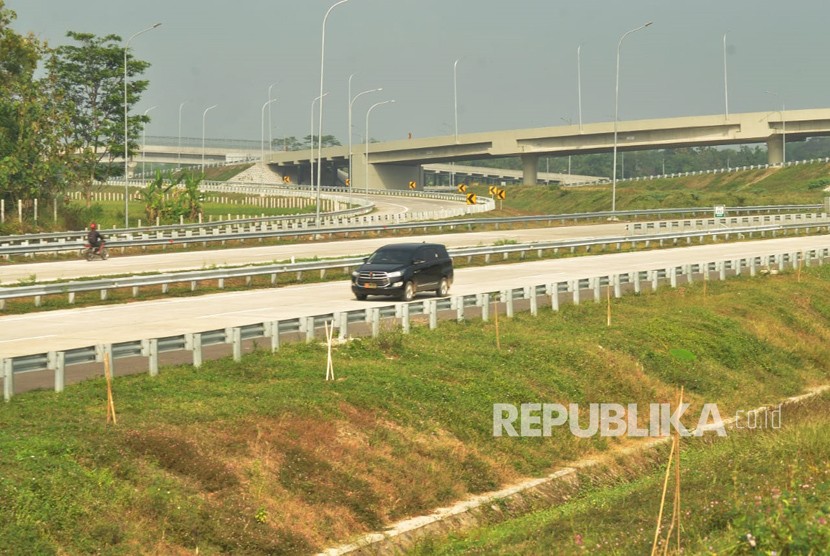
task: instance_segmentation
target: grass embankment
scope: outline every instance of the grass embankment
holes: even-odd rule
[[[688,207],[704,207],[717,205],[736,206],[751,206],[775,204],[797,204],[820,203],[827,194],[823,189],[829,185],[830,164],[814,163],[808,165],[743,171],[730,173],[659,179],[648,181],[632,181],[618,182],[616,206],[618,210]],[[610,210],[611,184],[597,186],[571,187],[547,186],[525,186],[507,187],[507,198],[498,214],[544,214],[590,212]],[[486,186],[476,186],[469,189],[479,195],[488,195]]]
[[[759,428],[748,429],[749,421],[742,420],[742,430],[732,429],[726,438],[683,439],[681,461],[681,544],[685,554],[830,554],[830,443],[826,434],[830,423],[830,393],[815,399],[781,408],[781,422],[766,421],[763,416],[754,424]],[[441,538],[426,539],[407,553],[415,555],[488,554],[494,555],[581,554],[649,554],[653,545],[668,450],[656,452],[663,457],[623,458],[614,464],[583,472],[582,488],[557,506],[507,520],[499,524]],[[669,543],[669,554],[677,553],[676,528]],[[658,541],[659,554],[664,554],[666,528]],[[669,515],[674,510],[671,493],[666,508]],[[669,518],[662,520],[668,528]]]
[[[492,437],[493,403],[576,402],[650,403],[672,401],[677,387],[685,385],[691,415],[698,415],[702,403],[717,402],[724,416],[798,393],[810,385],[828,382],[830,355],[830,266],[804,270],[800,284],[792,274],[710,283],[705,298],[700,285],[615,300],[612,327],[605,327],[605,308],[594,303],[500,320],[501,350],[496,348],[493,322],[444,323],[436,332],[417,326],[409,336],[389,331],[376,340],[356,340],[334,348],[335,382],[324,382],[326,351],[322,345],[288,344],[277,355],[258,350],[235,365],[228,359],[209,362],[197,370],[188,367],[166,368],[158,377],[138,376],[118,378],[114,384],[118,426],[105,426],[105,387],[102,379],[69,387],[65,393],[35,392],[21,395],[0,406],[0,553],[25,548],[27,554],[99,552],[109,554],[160,553],[308,553],[401,518],[423,513],[471,494],[491,490],[525,476],[542,474],[581,457],[606,453],[629,441],[603,438],[578,439],[560,427],[550,439]],[[733,525],[733,514],[715,514],[705,525],[717,533]],[[721,496],[721,484],[731,484],[732,473],[722,468],[707,488]],[[767,492],[747,492],[745,500],[773,503]],[[627,531],[625,511],[613,518]]]

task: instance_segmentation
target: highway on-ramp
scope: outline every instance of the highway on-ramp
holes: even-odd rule
[[[283,319],[348,310],[390,302],[376,298],[361,302],[352,297],[347,281],[334,282],[214,294],[191,298],[179,298],[0,317],[0,358],[63,350],[92,345],[161,337]],[[661,269],[669,266],[798,251],[805,249],[830,247],[830,236],[823,235],[665,249],[658,252],[651,251],[611,254],[462,269],[457,271],[451,294],[459,295],[639,270]]]

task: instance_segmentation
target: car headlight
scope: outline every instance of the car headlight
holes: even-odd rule
[[[360,273],[356,270],[351,273],[352,278],[357,278],[359,274]]]
[[[390,279],[394,279],[402,277],[402,272],[400,271],[395,271],[393,272],[389,272],[386,276]]]

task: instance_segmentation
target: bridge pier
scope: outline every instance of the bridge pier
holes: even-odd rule
[[[773,165],[783,164],[784,160],[784,146],[783,135],[779,134],[770,136],[767,140],[768,158],[768,164]]]
[[[538,179],[538,166],[539,154],[522,154],[521,156],[523,171],[523,184],[528,185],[537,185]]]

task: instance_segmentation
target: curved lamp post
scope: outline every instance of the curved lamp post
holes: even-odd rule
[[[348,113],[349,143],[349,171],[348,176],[350,181],[349,192],[349,202],[351,205],[351,196],[352,186],[351,182],[352,176],[352,161],[353,157],[352,150],[352,108],[355,101],[361,96],[369,93],[383,91],[382,87],[364,91],[350,98]],[[349,95],[351,95],[350,90],[350,82],[349,85]]]
[[[181,130],[182,110],[183,106],[188,102],[184,101],[180,103],[178,111],[178,140],[177,163],[177,171],[181,170]]]
[[[381,105],[396,102],[393,100],[386,100],[373,104],[367,111],[366,115],[365,138],[365,184],[366,194],[368,198],[369,181],[368,166],[369,142],[369,117],[372,110]]]
[[[319,101],[329,93],[327,92],[316,97],[312,102],[310,116],[311,123],[310,128],[310,167],[311,171],[310,176],[310,183],[313,192],[314,184],[314,166],[315,162],[314,141],[314,104]],[[316,208],[315,212],[316,216],[315,223],[319,226],[320,210],[320,184],[318,180],[317,185],[316,203],[315,201]]]
[[[128,163],[129,159],[128,146],[128,73],[127,69],[128,53],[129,44],[135,38],[144,33],[159,27],[162,23],[157,23],[136,33],[129,37],[124,46],[124,154],[124,161],[125,198],[124,200],[125,208],[125,228],[129,227],[128,205],[129,197],[128,186],[129,182],[128,177]]]
[[[631,30],[623,34],[618,43],[616,54],[616,69],[615,92],[615,106],[614,127],[613,150],[612,187],[612,214],[616,209],[616,191],[617,157],[618,116],[619,77],[620,57],[620,51],[623,40],[630,34],[650,26],[654,22],[649,22],[637,28]],[[616,219],[613,215],[611,218]]]
[[[263,104],[261,111],[261,163],[265,164],[264,163],[264,152],[265,154],[264,143],[265,140],[264,135],[264,131],[265,123],[264,125],[265,115],[265,108],[268,107],[270,115],[270,105],[278,99],[273,98],[269,100]]]
[[[319,226],[319,193],[321,181],[322,154],[321,150],[323,111],[323,97],[325,96],[323,92],[324,80],[324,64],[325,38],[326,22],[329,15],[335,7],[348,1],[349,0],[339,0],[328,9],[323,19],[322,28],[321,51],[320,78],[319,114],[318,143],[318,157],[317,180],[318,197],[317,210],[317,222]]]
[[[146,180],[146,172],[145,163],[146,155],[145,157],[146,141],[146,125],[142,127],[142,179]],[[152,106],[144,111],[144,116],[148,116],[146,115],[158,106]]]
[[[202,148],[201,167],[201,171],[204,175],[205,159],[205,121],[207,112],[214,108],[215,108],[219,105],[212,105],[204,110],[202,120]]]
[[[786,163],[786,130],[785,111],[785,107],[784,102],[781,96],[777,93],[767,90],[766,93],[774,96],[778,98],[782,103],[780,112],[781,116],[782,124],[782,165]]]
[[[273,154],[273,148],[272,125],[272,112],[269,100],[268,111],[268,130],[269,148],[269,152]],[[277,100],[272,97],[271,89],[280,82],[275,82],[268,86],[268,99],[269,99]]]

